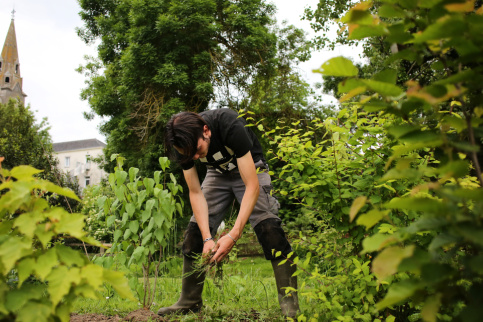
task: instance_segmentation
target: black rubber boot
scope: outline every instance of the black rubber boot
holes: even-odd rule
[[[186,314],[190,312],[198,312],[202,306],[202,294],[205,277],[205,271],[200,272],[196,271],[194,266],[196,258],[201,255],[203,247],[203,242],[200,230],[196,223],[189,223],[189,224],[184,236],[183,249],[183,265],[182,288],[179,300],[171,306],[158,309],[158,315],[166,315],[174,313],[181,314]]]
[[[277,259],[271,261],[275,276],[278,294],[278,298],[279,302],[282,312],[286,317],[295,318],[299,310],[298,295],[296,291],[290,291],[286,294],[286,288],[289,287],[297,290],[297,276],[292,276],[296,270],[296,266],[287,261],[283,264],[279,265],[283,259]]]
[[[201,273],[194,271],[194,264],[195,260],[188,258],[185,255],[183,263],[183,273],[181,294],[179,300],[174,304],[172,306],[160,308],[157,314],[162,316],[174,313],[179,314],[186,314],[192,312],[199,312],[202,306],[202,294],[205,276],[204,272]]]

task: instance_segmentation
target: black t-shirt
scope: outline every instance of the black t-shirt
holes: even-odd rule
[[[236,159],[243,156],[250,151],[253,159],[254,163],[261,160],[265,161],[262,148],[256,136],[250,128],[246,126],[246,121],[233,110],[226,108],[218,109],[201,112],[200,115],[207,123],[211,133],[209,148],[207,157],[198,159],[209,168],[214,168],[221,173],[228,173],[237,167],[237,163]],[[184,170],[188,170],[194,166],[194,161],[190,161],[182,165]]]

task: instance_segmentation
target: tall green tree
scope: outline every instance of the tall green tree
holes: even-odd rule
[[[2,163],[2,167],[8,170],[21,165],[28,165],[43,171],[39,175],[40,178],[53,182],[63,187],[67,187],[71,189],[78,195],[80,195],[79,188],[77,182],[57,169],[58,161],[54,155],[51,136],[48,131],[49,129],[47,120],[45,118],[38,124],[34,114],[28,105],[27,107],[15,100],[11,99],[7,104],[0,104],[0,156],[5,158]],[[68,210],[72,210],[78,205],[78,201],[70,200],[68,204],[65,198],[60,198],[52,197],[50,199],[51,203],[63,206]]]
[[[98,56],[79,69],[88,75],[87,85],[81,96],[88,101],[92,109],[91,117],[95,114],[106,117],[106,121],[101,127],[101,131],[108,135],[107,153],[120,153],[124,155],[129,166],[136,166],[146,175],[151,174],[157,167],[157,160],[163,153],[162,139],[164,124],[173,113],[186,109],[199,112],[207,109],[210,103],[216,104],[227,91],[243,92],[257,75],[269,75],[273,74],[277,40],[270,28],[275,7],[262,0],[243,0],[239,1],[217,0],[174,1],[158,0],[78,0],[82,10],[80,14],[85,24],[77,33],[87,44],[99,41]]]

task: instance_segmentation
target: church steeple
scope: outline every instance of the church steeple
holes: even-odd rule
[[[28,96],[22,92],[22,85],[23,81],[20,72],[20,67],[17,44],[14,21],[14,17],[15,9],[12,12],[12,18],[0,58],[0,103],[6,103],[11,98],[17,98],[20,102],[24,103],[25,97]]]

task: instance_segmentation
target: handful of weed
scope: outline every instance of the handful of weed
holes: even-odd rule
[[[216,285],[222,279],[223,275],[223,265],[224,259],[220,262],[210,262],[213,257],[215,253],[211,252],[209,253],[196,255],[195,259],[193,272],[190,274],[196,274],[199,276],[206,273],[206,277],[212,278]]]

